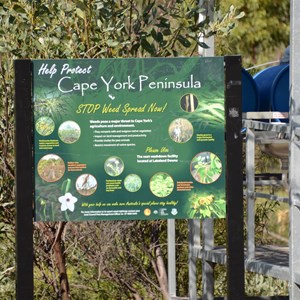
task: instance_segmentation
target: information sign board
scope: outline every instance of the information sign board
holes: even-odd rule
[[[106,59],[33,60],[34,154],[35,168],[35,220],[40,221],[53,221],[66,220],[73,221],[117,219],[122,220],[132,219],[203,218],[224,218],[226,213],[225,174],[225,151],[224,130],[225,126],[224,107],[224,57],[205,58],[192,57],[188,58]]]

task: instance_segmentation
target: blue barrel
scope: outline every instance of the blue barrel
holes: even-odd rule
[[[272,111],[289,112],[289,65],[279,65],[267,68],[261,71],[254,75],[254,79],[256,83],[258,91],[260,102],[259,111]]]
[[[259,107],[259,98],[256,83],[251,75],[244,69],[242,69],[242,112],[258,111]]]

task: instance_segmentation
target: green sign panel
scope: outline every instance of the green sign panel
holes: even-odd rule
[[[34,144],[35,174],[35,217],[37,221],[48,221],[67,220],[74,221],[120,219],[215,218],[225,218],[225,179],[224,104],[224,61],[223,57],[207,58],[189,58],[108,59],[52,60],[33,60]]]

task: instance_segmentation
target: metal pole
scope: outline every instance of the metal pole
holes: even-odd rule
[[[15,63],[15,153],[16,175],[16,267],[17,274],[16,279],[16,300],[28,300],[33,299],[34,292],[33,269],[33,162],[32,147],[33,143],[32,138],[32,116],[31,93],[31,60],[17,60]]]
[[[300,162],[300,67],[299,69],[300,61],[300,2],[296,0],[291,0],[291,20],[290,24],[291,28],[290,43],[291,51],[290,56],[290,127],[291,131],[290,136],[289,171],[289,180],[290,186],[289,190],[290,204],[290,239],[289,243],[290,251],[289,261],[290,269],[290,300],[296,300],[300,299],[300,238],[300,201],[299,197],[300,193],[300,184],[298,167]]]
[[[193,300],[198,298],[197,297],[197,271],[196,264],[197,258],[194,254],[194,250],[193,252],[194,247],[200,248],[201,245],[200,240],[200,220],[193,219],[189,219],[191,220],[188,220],[188,230],[189,260],[189,292],[189,299]]]
[[[226,129],[226,188],[227,210],[227,276],[228,280],[227,295],[229,300],[244,300],[244,292],[245,288],[244,277],[244,245],[243,222],[243,183],[242,160],[242,136],[241,132],[242,126],[242,96],[241,73],[241,56],[229,56],[225,58],[225,107]]]
[[[176,297],[176,259],[175,238],[175,220],[173,219],[168,219],[167,223],[168,227],[167,231],[168,235],[168,274],[169,294],[169,299],[172,299],[172,297]]]
[[[203,300],[210,300],[214,299],[214,269],[213,264],[203,259],[202,262],[202,280]],[[214,245],[214,219],[204,219],[202,222],[202,242],[204,250],[209,250],[213,249]],[[201,22],[208,18],[210,22],[213,21],[214,8],[215,2],[214,0],[199,0],[199,6],[205,8],[205,11],[199,15],[199,22]],[[199,55],[206,57],[210,57],[215,55],[214,46],[214,35],[207,38],[203,36],[200,36],[200,42],[203,42],[209,47],[204,49],[199,46]],[[195,232],[196,235],[200,233]]]
[[[253,130],[247,127],[246,138],[246,168],[245,173],[246,171],[247,187],[247,196],[246,194],[247,202],[247,259],[253,259],[255,256],[255,195],[254,197],[255,189],[255,179],[254,181],[255,173],[255,135]]]

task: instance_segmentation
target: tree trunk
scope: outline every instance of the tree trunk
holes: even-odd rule
[[[60,233],[56,235],[57,237],[53,245],[53,250],[55,258],[57,269],[59,273],[60,289],[61,300],[70,300],[70,293],[67,274],[65,257],[64,250],[61,239],[61,234],[63,230],[63,228],[62,228]],[[64,228],[65,224],[65,222],[63,226]],[[60,230],[59,227],[58,230]]]
[[[159,240],[159,225],[157,222],[153,227],[152,235],[151,248],[153,247],[154,249],[154,255],[151,260],[152,265],[159,283],[160,289],[164,299],[167,300],[169,299],[168,284],[168,278],[167,271],[165,265],[161,248]]]
[[[45,236],[47,236],[47,241],[51,246],[50,252],[53,250],[54,257],[57,270],[59,274],[59,286],[60,286],[58,294],[58,300],[70,300],[70,292],[69,288],[67,272],[66,267],[66,263],[64,249],[62,238],[62,234],[64,229],[66,225],[66,222],[57,222],[55,223],[37,223],[36,226],[42,230]]]
[[[164,299],[167,300],[169,299],[168,286],[168,279],[167,272],[163,258],[160,245],[157,245],[155,249],[155,258],[152,262],[152,264],[154,268],[160,287],[162,294]]]

